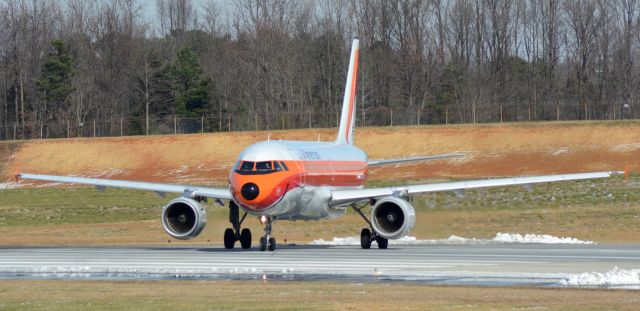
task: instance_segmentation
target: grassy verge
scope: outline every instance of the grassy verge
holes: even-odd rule
[[[468,191],[463,198],[449,192],[429,194],[416,197],[413,203],[417,212],[417,224],[412,234],[420,238],[445,238],[453,234],[467,237],[490,238],[499,232],[533,233],[575,237],[603,242],[640,242],[640,176],[634,174],[627,183],[620,177],[590,181],[581,181],[539,185],[529,192],[519,187],[509,187]],[[83,244],[164,244],[172,242],[163,231],[159,220],[161,208],[170,198],[158,198],[152,193],[108,188],[104,193],[96,192],[93,188],[81,187],[77,188],[52,188],[10,189],[0,191],[0,244],[8,245]],[[356,236],[364,223],[351,211],[346,216],[335,220],[312,222],[277,222],[274,232],[279,239],[294,243],[304,243],[318,238],[329,239],[335,236]],[[208,225],[202,235],[192,241],[179,243],[205,243],[220,244],[223,231],[228,225],[226,208],[208,204]],[[244,224],[258,234],[262,229],[257,220],[250,218]],[[370,185],[381,186],[400,183],[384,182]]]
[[[115,281],[0,281],[0,309],[61,310],[201,310],[222,309],[245,310],[343,310],[351,309],[362,310],[515,310],[636,310],[640,297],[636,291],[604,290],[552,289],[429,286],[406,284],[360,284],[308,282],[215,281]]]

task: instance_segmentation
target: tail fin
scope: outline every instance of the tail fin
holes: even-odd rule
[[[356,95],[356,87],[358,67],[359,51],[359,40],[354,38],[352,45],[347,79],[344,96],[339,128],[336,143],[341,144],[353,144],[353,133],[355,125]]]

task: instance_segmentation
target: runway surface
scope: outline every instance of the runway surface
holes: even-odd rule
[[[280,280],[320,280],[366,282],[405,281],[435,284],[560,286],[561,280],[583,272],[605,272],[617,267],[624,269],[640,269],[640,245],[551,245],[529,244],[495,244],[485,245],[391,246],[386,250],[373,249],[365,250],[352,246],[282,246],[274,252],[261,252],[257,250],[226,250],[221,247],[7,247],[0,248],[0,278],[7,278],[146,279],[255,279]]]

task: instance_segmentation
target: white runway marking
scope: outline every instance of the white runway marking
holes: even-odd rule
[[[324,246],[285,246],[274,252],[262,252],[255,250],[225,250],[219,247],[85,247],[0,248],[0,278],[141,278],[246,279],[261,278],[267,274],[269,278],[305,280],[305,279],[371,281],[399,280],[441,284],[536,285],[560,285],[562,280],[583,272],[605,272],[615,267],[623,269],[640,269],[640,245],[529,245],[395,246],[385,250],[372,249],[366,250],[351,246],[330,247]]]

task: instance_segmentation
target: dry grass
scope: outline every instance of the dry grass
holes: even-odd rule
[[[628,165],[632,170],[640,170],[640,122],[553,122],[494,125],[431,126],[357,129],[356,143],[376,159],[392,158],[459,151],[466,153],[466,158],[376,169],[371,172],[371,185],[403,184],[431,179],[466,178],[621,169]],[[598,185],[595,189],[589,184],[559,184],[537,187],[535,193],[530,195],[518,188],[512,190],[468,191],[466,199],[457,199],[451,192],[425,196],[413,202],[418,211],[418,224],[412,233],[421,238],[445,238],[452,234],[488,239],[500,231],[564,235],[604,242],[636,242],[640,240],[640,193],[637,180],[631,188],[618,183]],[[60,174],[93,175],[153,181],[219,184],[226,183],[229,166],[244,147],[267,137],[268,132],[239,132],[193,135],[28,141],[20,143],[0,142],[0,173],[9,181],[17,166],[24,172]],[[103,195],[88,189],[75,193],[72,187],[47,193],[35,188],[28,193],[11,196],[9,190],[0,192],[0,243],[6,245],[40,244],[167,244],[168,240],[159,223],[160,206],[168,199],[110,189]],[[300,223],[279,222],[275,227],[278,238],[293,243],[304,243],[314,239],[356,235],[364,223],[356,216],[348,215],[332,221]],[[220,244],[223,230],[228,227],[226,208],[210,208],[209,225],[200,237],[188,243]],[[325,141],[333,138],[335,129],[276,131],[271,134],[271,139],[315,140],[318,136]],[[263,230],[254,218],[246,223],[257,236]],[[20,197],[28,200],[17,205]]]
[[[636,291],[539,288],[458,287],[432,286],[409,284],[382,284],[368,283],[362,284],[311,282],[216,281],[14,281],[0,281],[0,309],[61,310],[105,310],[215,310],[222,309],[247,310],[443,310],[637,310],[640,297]]]
[[[444,153],[457,151],[466,153],[466,158],[446,161],[440,161],[376,170],[370,177],[376,181],[400,178],[420,179],[424,178],[477,177],[622,169],[627,166],[636,171],[640,170],[640,164],[637,160],[640,149],[640,122],[553,122],[548,123],[523,123],[499,125],[481,125],[363,128],[357,130],[356,144],[365,150],[372,159],[381,159]],[[89,175],[111,173],[112,177],[131,178],[154,181],[225,183],[230,165],[241,150],[250,144],[266,139],[270,132],[235,132],[191,135],[82,139],[37,140],[23,142],[15,152],[15,159],[10,159],[2,173],[5,179],[10,179],[16,167],[25,172]],[[332,140],[335,134],[335,129],[274,131],[270,139],[315,140],[319,137],[323,140]],[[10,148],[0,147],[0,158],[6,158]]]
[[[492,238],[498,232],[549,234],[596,241],[601,243],[640,242],[640,176],[634,174],[626,184],[621,177],[592,181],[568,182],[537,186],[532,194],[518,187],[499,188],[469,191],[463,199],[454,194],[442,193],[419,196],[413,202],[417,212],[416,226],[410,234],[423,239],[441,239],[453,235],[478,238]],[[188,242],[171,240],[163,230],[159,220],[161,207],[169,199],[156,197],[148,192],[114,189],[100,193],[89,187],[66,188],[17,189],[3,190],[0,199],[0,244],[7,245],[177,245],[221,245],[224,228],[228,227],[227,208],[208,204],[208,225],[200,236]],[[345,216],[333,220],[302,222],[278,221],[274,227],[274,235],[282,242],[302,244],[321,238],[326,240],[338,236],[356,236],[365,224],[355,213],[350,212]],[[248,217],[243,226],[251,228],[255,238],[262,233],[262,227],[254,217]]]
[[[0,284],[0,309],[84,310],[89,309],[156,310],[260,309],[277,310],[372,310],[388,309],[417,310],[636,310],[640,299],[636,291],[538,288],[450,287],[409,284],[368,284],[237,281],[167,281],[125,282],[2,280]],[[376,159],[462,151],[467,158],[380,169],[370,174],[374,184],[399,183],[427,178],[476,177],[621,169],[628,165],[632,170],[640,170],[640,122],[596,122],[592,123],[525,123],[501,125],[372,128],[358,129],[356,143]],[[468,199],[457,199],[449,193],[423,197],[414,202],[418,210],[417,226],[412,233],[420,238],[445,238],[451,234],[480,238],[491,238],[498,232],[540,233],[569,236],[605,242],[640,242],[640,206],[636,180],[633,187],[624,187],[619,184],[606,184],[595,188],[578,184],[557,188],[543,188],[540,195],[514,195],[512,190],[468,193]],[[19,143],[0,143],[0,183],[11,178],[15,169],[38,173],[93,175],[110,173],[112,177],[155,181],[223,184],[234,157],[245,147],[267,137],[266,131],[196,135],[31,141]],[[15,190],[0,191],[0,245],[17,245],[168,244],[169,240],[159,222],[160,205],[165,201],[138,192],[109,190],[104,194],[89,194],[90,188],[34,189],[26,196]],[[363,223],[356,215],[350,215],[331,221],[300,223],[278,222],[274,234],[282,241],[305,243],[314,239],[357,235]],[[221,244],[222,231],[228,226],[226,208],[209,208],[209,224],[200,237],[180,244]],[[333,139],[335,129],[274,132],[271,139]],[[262,228],[255,219],[250,219],[246,224],[258,236]]]

